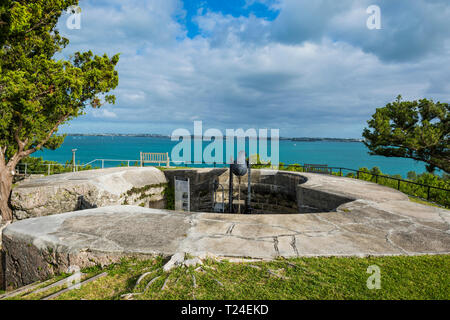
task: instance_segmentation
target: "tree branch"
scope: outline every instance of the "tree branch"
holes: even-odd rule
[[[35,147],[25,151],[23,149],[29,141],[28,137],[25,141],[21,142],[21,143],[25,145],[23,146],[22,150],[20,150],[20,146],[19,144],[19,149],[9,161],[8,160],[7,166],[12,169],[15,168],[19,161],[40,149],[43,145],[45,145],[51,137],[58,127],[62,123],[69,117],[69,115],[65,115],[59,119],[55,125],[44,139],[36,146]]]
[[[24,142],[20,140],[19,134],[22,128],[23,124],[23,122],[21,118],[19,121],[19,126],[17,130],[15,131],[14,136],[15,139],[18,145],[18,153],[20,153],[24,150],[25,144]]]
[[[0,147],[0,168],[3,168],[5,165],[5,156],[7,147],[6,146],[4,147]]]
[[[55,12],[53,9],[52,11],[50,11],[48,15],[47,15],[43,18],[35,25],[26,31],[25,30],[25,34],[26,34],[36,29],[40,26],[46,23],[47,19],[51,17]]]
[[[68,115],[64,115],[64,116],[60,118],[43,141],[33,148],[30,149],[26,151],[21,152],[24,156],[25,157],[35,152],[40,149],[43,145],[45,145],[59,126],[62,123],[70,116]]]
[[[52,93],[56,90],[54,85],[52,85],[51,88],[38,94],[34,97],[32,101],[38,101],[42,98],[46,96],[51,93]]]

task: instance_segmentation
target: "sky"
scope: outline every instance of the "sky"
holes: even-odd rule
[[[171,134],[175,129],[185,128],[193,132],[193,121],[203,121],[204,129],[278,129],[282,137],[314,137],[359,138],[374,110],[394,100],[400,93],[406,101],[427,98],[443,102],[450,102],[450,2],[446,0],[205,0],[81,0],[80,29],[68,29],[66,22],[70,17],[67,13],[61,17],[58,29],[71,43],[61,54],[68,59],[73,52],[92,50],[96,55],[121,53],[118,66],[119,86],[113,91],[117,98],[116,105],[106,105],[99,109],[87,109],[87,114],[72,121],[59,132],[67,133],[152,133]],[[366,21],[373,15],[366,10],[370,5],[378,5],[381,13],[381,29],[369,29]]]

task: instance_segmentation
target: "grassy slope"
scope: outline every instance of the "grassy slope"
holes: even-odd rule
[[[415,202],[421,204],[422,204],[439,208],[443,209],[447,209],[446,208],[440,205],[415,197],[411,196],[409,196],[410,201]]]
[[[126,260],[119,264],[110,266],[105,269],[93,268],[83,271],[92,275],[106,270],[109,275],[83,286],[78,290],[72,290],[61,295],[56,299],[121,299],[124,294],[134,292],[133,299],[289,299],[293,300],[302,299],[450,299],[450,256],[390,257],[348,258],[303,258],[265,262],[241,263],[220,262],[207,260],[201,270],[196,267],[179,267],[166,274],[161,269],[164,263],[161,257],[146,261]],[[369,290],[366,285],[367,278],[371,275],[366,272],[368,266],[376,264],[381,268],[381,290]],[[24,299],[39,299],[56,291],[53,289],[47,293],[18,297]],[[144,272],[153,272],[136,287],[136,281]],[[149,282],[157,276],[161,276],[156,280],[144,291]]]

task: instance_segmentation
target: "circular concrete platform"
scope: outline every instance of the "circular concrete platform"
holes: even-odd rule
[[[308,180],[299,186],[300,196],[308,196],[315,201],[334,201],[333,199],[347,199],[333,212],[282,215],[239,215],[204,213],[185,213],[131,206],[115,206],[79,211],[23,220],[9,225],[3,232],[3,247],[5,254],[5,281],[8,286],[21,286],[66,270],[69,265],[84,267],[96,264],[108,264],[129,256],[148,256],[158,254],[170,256],[181,251],[195,256],[207,253],[224,257],[244,257],[260,259],[272,259],[277,257],[318,256],[416,255],[421,254],[450,254],[450,211],[410,202],[407,196],[395,190],[367,182],[344,178],[302,173],[285,173],[304,177]],[[268,176],[276,172],[263,170]]]

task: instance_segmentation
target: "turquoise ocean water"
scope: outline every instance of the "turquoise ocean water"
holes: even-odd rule
[[[307,163],[314,164],[325,164],[335,167],[343,167],[353,169],[378,166],[384,174],[399,174],[406,178],[407,172],[412,171],[419,173],[425,172],[425,164],[408,159],[390,158],[369,155],[367,149],[363,143],[353,142],[296,142],[288,140],[280,140],[280,161],[286,164],[303,164]],[[75,162],[84,164],[96,159],[139,160],[139,152],[167,152],[171,153],[172,149],[178,142],[165,138],[141,137],[101,136],[68,136],[62,146],[55,151],[47,150],[36,152],[33,156],[41,157],[45,160],[49,160],[64,163],[72,158],[72,149],[77,149]],[[107,167],[117,166],[121,163],[108,161],[103,164]],[[101,162],[94,162],[94,166],[101,166]],[[210,142],[203,142],[204,148]]]

